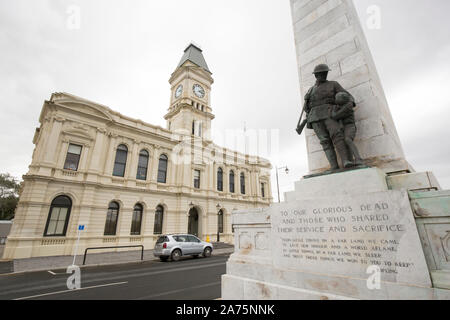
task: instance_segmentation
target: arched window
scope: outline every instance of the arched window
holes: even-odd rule
[[[222,192],[223,190],[223,172],[222,168],[219,168],[217,174],[217,190]]]
[[[111,202],[108,209],[106,221],[104,235],[107,236],[115,236],[116,234],[117,224],[119,212],[119,204],[116,202]]]
[[[164,209],[163,207],[159,205],[156,209],[155,215],[154,228],[154,234],[162,234],[163,224]]]
[[[140,235],[141,233],[141,229],[143,210],[143,206],[140,204],[136,204],[133,211],[132,221],[131,230],[131,235]]]
[[[45,229],[44,236],[65,236],[69,220],[72,203],[71,199],[66,196],[58,196],[52,201],[50,209],[48,218]]]
[[[220,210],[218,214],[218,233],[223,233],[224,231],[224,219],[223,210]]]
[[[245,195],[245,174],[243,173],[241,173],[240,178],[240,184],[241,190],[241,194]]]
[[[235,191],[235,176],[234,171],[230,171],[229,178],[229,191],[230,193],[234,193]]]
[[[158,173],[158,177],[157,181],[160,183],[166,183],[167,179],[168,158],[166,155],[161,155],[159,161]]]
[[[261,183],[261,194],[262,198],[265,198],[265,183]]]
[[[138,167],[137,172],[137,177],[135,177],[139,180],[147,180],[147,175],[149,158],[149,154],[146,150],[142,150],[139,155]]]
[[[123,145],[119,145],[116,152],[115,164],[114,165],[113,176],[122,177],[124,178],[127,159],[128,150],[127,146]]]

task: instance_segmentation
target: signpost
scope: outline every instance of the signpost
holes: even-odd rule
[[[75,262],[78,248],[81,232],[82,231],[84,231],[85,227],[85,225],[79,225],[78,228],[78,237],[75,248],[73,263],[72,265],[75,265]]]

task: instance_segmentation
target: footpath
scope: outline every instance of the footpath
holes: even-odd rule
[[[53,256],[51,257],[40,257],[21,259],[16,259],[12,261],[4,261],[0,260],[0,274],[18,273],[22,272],[41,271],[64,269],[73,264],[73,256]],[[112,265],[141,262],[141,250],[134,250],[132,251],[100,253],[88,253],[86,260],[85,266],[93,266]],[[234,252],[234,247],[235,246],[223,243],[213,243],[214,249],[212,254],[217,255],[230,254]],[[153,250],[144,250],[143,261],[155,261],[160,259],[153,256]],[[75,265],[79,266],[83,266],[83,255],[76,256]]]

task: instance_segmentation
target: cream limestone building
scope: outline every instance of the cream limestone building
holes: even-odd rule
[[[211,122],[214,118],[211,107],[211,89],[213,79],[200,49],[191,43],[186,49],[180,63],[169,80],[171,87],[171,104],[166,116],[167,128],[163,128],[130,118],[99,104],[65,93],[54,93],[49,101],[45,101],[33,141],[35,147],[28,173],[23,176],[24,182],[14,222],[4,253],[4,260],[44,256],[74,255],[79,225],[85,226],[81,233],[77,254],[83,253],[85,248],[136,245],[144,245],[146,249],[152,249],[159,234],[192,233],[205,240],[233,242],[231,211],[269,206],[271,202],[270,162],[264,159],[221,148],[211,141]]]

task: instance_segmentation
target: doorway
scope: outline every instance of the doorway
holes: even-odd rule
[[[189,212],[188,229],[188,233],[192,235],[194,235],[198,237],[199,231],[199,216],[198,212],[196,208],[192,208]]]

